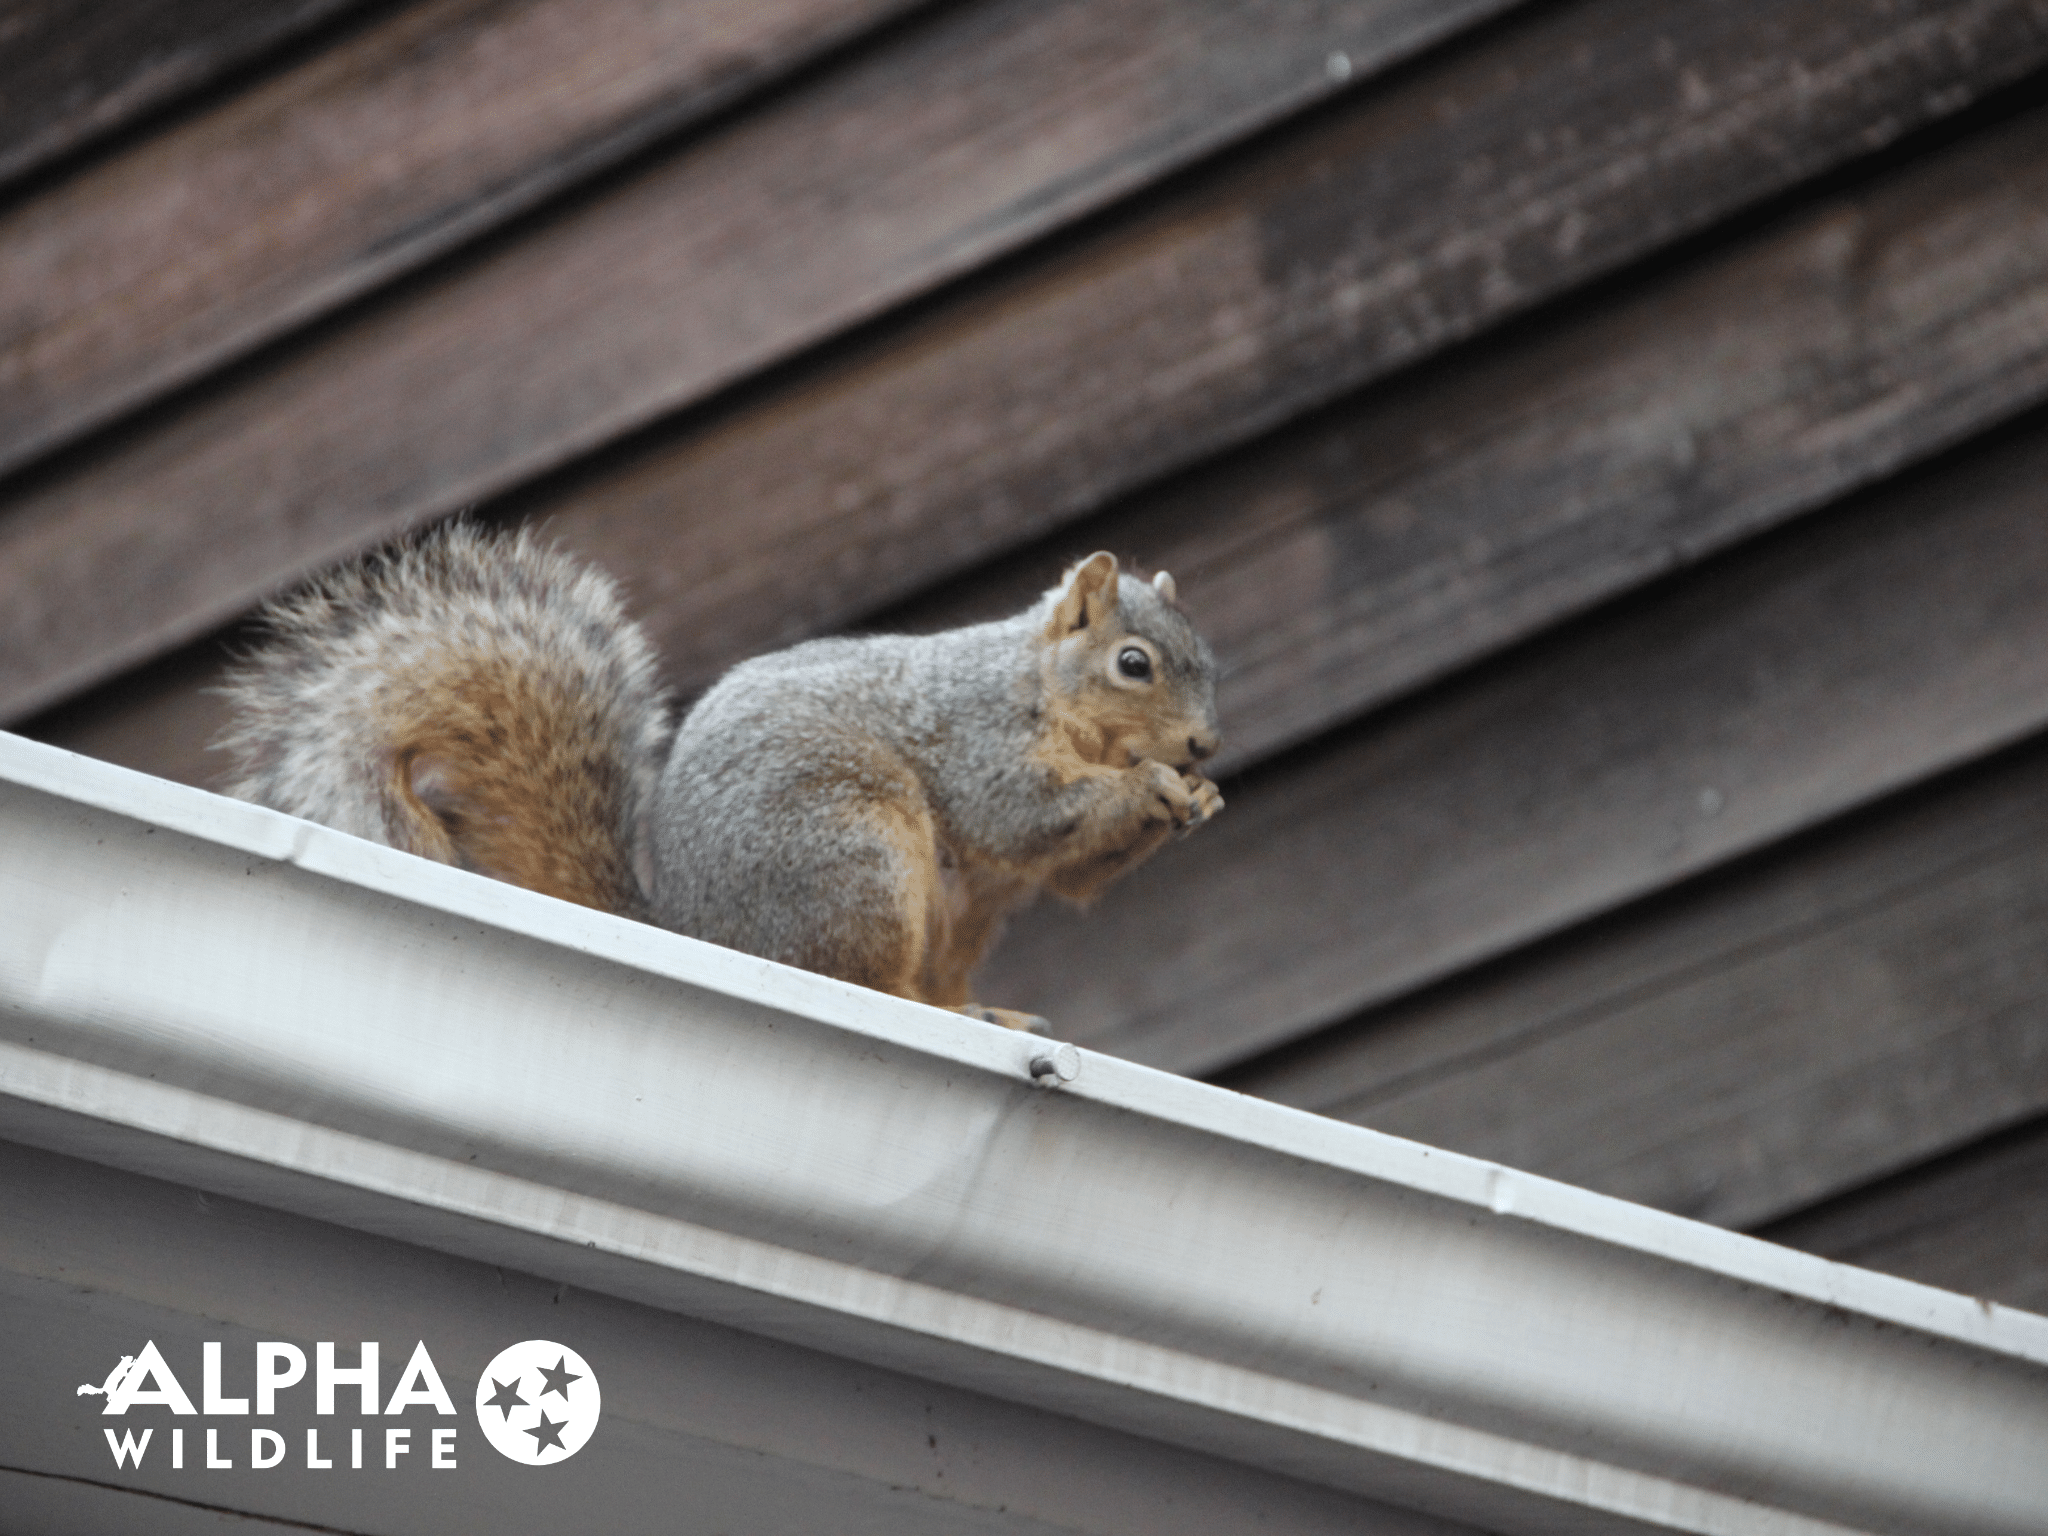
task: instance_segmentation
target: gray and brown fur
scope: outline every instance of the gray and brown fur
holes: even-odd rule
[[[815,641],[734,667],[687,716],[663,776],[655,813],[655,920],[679,931],[943,1007],[968,1006],[971,973],[1008,915],[1043,888],[1080,902],[1222,807],[1220,795],[1193,767],[1217,747],[1213,659],[1161,581],[1157,587],[1119,572],[1112,555],[1094,555],[1021,616],[929,636]],[[1151,659],[1152,680],[1139,684],[1116,674],[1118,653],[1135,645]]]
[[[597,908],[644,917],[644,869],[634,868],[646,812],[669,745],[670,713],[649,646],[625,614],[611,580],[527,536],[496,537],[460,521],[419,541],[344,567],[265,613],[273,639],[236,669],[225,688],[235,723],[218,745],[234,753],[238,773],[228,792],[376,841]]]
[[[647,647],[605,579],[522,537],[500,539],[460,525],[390,556],[355,565],[272,611],[277,641],[248,662],[229,688],[239,719],[228,739],[244,770],[232,792],[380,841],[788,964],[1009,1024],[1028,1019],[970,1004],[970,975],[1009,914],[1044,889],[1081,902],[1222,807],[1216,788],[1194,768],[1217,747],[1213,658],[1177,606],[1170,577],[1144,583],[1098,553],[1018,617],[930,636],[816,641],[735,666],[690,712],[671,742]],[[1131,653],[1143,655],[1145,677],[1129,676]]]

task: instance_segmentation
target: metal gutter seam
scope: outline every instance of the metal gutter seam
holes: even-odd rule
[[[1043,1043],[507,888],[261,810],[0,735],[0,1133],[994,1393],[1503,1531],[2048,1531],[2048,1321],[1809,1258],[1664,1215],[1084,1052],[1072,1084],[1036,1087],[1029,1064]]]

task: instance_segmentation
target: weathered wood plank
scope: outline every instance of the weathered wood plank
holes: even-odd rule
[[[1402,366],[1894,135],[2048,57],[2048,7],[1821,4],[1718,6],[1599,1],[1529,12],[1285,139],[1045,262],[928,317],[739,414],[686,432],[617,472],[532,503],[572,545],[640,578],[643,605],[675,675],[693,687],[742,654],[836,627]]]
[[[416,266],[750,91],[917,0],[704,0],[688,6],[650,6],[631,0],[435,0],[408,8],[194,119],[0,214],[0,471],[5,471]]]
[[[259,365],[14,495],[0,512],[0,712],[13,718],[207,629],[310,568],[550,468],[1057,225],[1337,87],[1328,59],[1342,52],[1355,74],[1412,51],[1510,0],[1277,0],[1267,7],[1136,0],[1112,8],[1076,0],[992,0],[951,8],[609,189]]]
[[[1716,9],[1595,4],[1542,15],[1547,32],[1504,27],[1481,48],[1338,119],[1066,258],[941,315],[964,336],[941,345],[917,327],[887,343],[875,367],[844,367],[579,497],[561,527],[650,581],[657,628],[673,639],[800,628],[930,579],[936,572],[1155,468],[1153,427],[1193,454],[1209,426],[1247,431],[1311,393],[1388,366],[1688,226],[1996,83],[2046,30],[2030,7],[1775,6],[1767,24]],[[15,713],[217,621],[294,570],[537,468],[632,418],[629,376],[667,379],[691,356],[633,280],[682,202],[635,216],[602,294],[531,269],[544,252],[532,239],[466,276],[463,304],[435,286],[146,433],[122,454],[37,488],[0,529],[0,568],[19,575],[3,689]],[[136,573],[118,605],[69,598],[88,568]],[[691,309],[710,333],[759,318],[736,303]],[[1250,329],[1189,357],[1220,312]],[[802,242],[758,238],[739,243],[746,265]],[[1339,163],[1373,166],[1371,186],[1330,186]],[[1478,169],[1471,201],[1441,197],[1461,166]],[[573,337],[544,314],[570,288]],[[1367,265],[1390,276],[1373,306],[1359,281]],[[1584,109],[1578,135],[1554,131],[1569,99]],[[1532,204],[1564,220],[1538,237],[1527,225]],[[1060,433],[1100,425],[1091,458]],[[530,372],[536,330],[561,342]],[[1768,129],[1801,125],[1792,151]],[[1611,111],[1624,85],[1635,116]],[[1617,159],[1608,128],[1635,148]],[[701,601],[675,606],[676,583]]]
[[[1225,770],[1242,766],[1605,596],[1864,483],[2040,395],[2048,347],[2048,121],[2023,120],[1822,205],[1603,308],[1524,331],[1512,344],[1373,393],[1119,506],[1069,537],[1143,555],[1176,571],[1224,661]],[[48,740],[188,782],[206,782],[219,764],[202,750],[221,722],[201,693],[216,664],[191,658],[120,681],[30,729]],[[1012,611],[1042,587],[1064,551],[1036,546],[881,616],[886,627],[935,628]]]
[[[1870,1189],[1857,1191],[1763,1229],[1758,1235],[1787,1246],[2038,1313],[2048,1314],[2048,1123],[2036,1121]]]
[[[1145,492],[1062,537],[1070,548],[1033,547],[878,617],[882,625],[929,629],[1015,611],[1081,539],[1171,569],[1219,653],[1226,743],[1216,771],[1228,774],[1614,595],[1858,488],[2048,395],[2048,115],[2032,115],[1966,141],[1613,299],[1521,330],[1510,342],[1357,397],[1227,459]]]
[[[1344,1025],[1227,1078],[1237,1088],[1721,1224],[1749,1227],[1899,1171],[2048,1107],[2048,778],[2048,743],[2040,742],[1641,908]]]
[[[1525,329],[1510,343],[1363,395],[1305,424],[1130,500],[1065,537],[1142,555],[1175,571],[1224,661],[1225,770],[1241,767],[1612,594],[1864,484],[2041,396],[2048,377],[2048,119],[2032,116],[1975,137],[1628,292],[1604,307]],[[149,690],[195,686],[187,669],[123,682],[110,695],[31,729],[51,739],[178,778],[204,771],[207,725]],[[1070,549],[1033,547],[880,616],[889,627],[932,628],[1014,610]]]
[[[257,638],[246,625],[181,648],[54,708],[19,727],[22,733],[81,754],[202,788],[218,789],[230,774],[230,760],[210,747],[229,724],[225,702],[215,693],[237,651],[246,652]]]
[[[0,33],[0,184],[10,181],[195,90],[327,20],[364,7],[364,0],[106,0],[86,7],[70,0],[11,0]]]
[[[1540,642],[1233,786],[1229,814],[1135,876],[1086,918],[1041,908],[995,953],[981,990],[993,1000],[1046,1014],[1068,1037],[1181,1071],[1210,1071],[1524,945],[2024,736],[2048,721],[2048,432],[2034,430],[1734,552],[1683,581]]]

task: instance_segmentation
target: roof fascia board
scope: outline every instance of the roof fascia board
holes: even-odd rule
[[[0,1134],[1088,1418],[1399,1504],[1510,1531],[2043,1530],[2048,1469],[2048,1321],[1830,1263],[1623,1203],[1088,1053],[1075,1082],[1041,1089],[1029,1071],[1042,1042],[522,892],[265,811],[0,735]]]

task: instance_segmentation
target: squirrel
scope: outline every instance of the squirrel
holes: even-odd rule
[[[1021,615],[933,634],[815,640],[736,664],[676,724],[651,649],[610,578],[523,532],[496,535],[460,520],[389,551],[360,559],[264,610],[269,637],[225,682],[233,723],[216,744],[236,760],[229,793],[413,853],[755,955],[1014,1028],[1046,1029],[1036,1016],[973,1003],[970,976],[1008,917],[1043,891],[1083,905],[1173,837],[1213,819],[1224,800],[1196,766],[1218,748],[1212,653],[1181,612],[1170,574],[1138,579],[1106,552],[1090,555]]]

